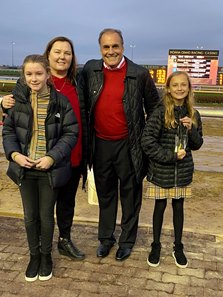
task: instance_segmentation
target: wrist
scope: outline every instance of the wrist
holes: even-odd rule
[[[48,156],[46,156],[49,161],[51,166],[53,165],[55,161],[54,160],[52,157],[47,155]]]
[[[11,155],[12,160],[15,161],[16,156],[17,156],[21,153],[17,152],[13,152]]]

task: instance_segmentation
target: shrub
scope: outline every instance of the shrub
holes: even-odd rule
[[[16,81],[12,83],[10,82],[5,82],[7,83],[3,82],[0,82],[0,92],[3,93],[11,93],[14,87],[15,87]]]
[[[223,103],[223,93],[206,93],[200,92],[196,92],[194,93],[195,97],[195,102],[200,103]]]

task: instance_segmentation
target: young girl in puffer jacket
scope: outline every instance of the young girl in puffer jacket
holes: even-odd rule
[[[7,171],[8,176],[18,185],[21,194],[24,213],[24,219],[30,254],[30,260],[25,273],[25,279],[30,282],[34,281],[38,278],[42,281],[49,280],[52,276],[52,271],[53,265],[51,256],[54,227],[54,208],[58,192],[58,188],[66,183],[71,175],[70,153],[77,141],[78,133],[78,123],[70,103],[66,97],[55,90],[55,89],[50,83],[50,69],[48,60],[44,57],[40,55],[28,55],[24,61],[22,71],[22,81],[13,93],[15,99],[15,105],[9,111],[3,127],[3,144],[6,156],[9,161],[9,167]]]
[[[152,248],[147,260],[148,264],[153,267],[157,267],[160,262],[160,258],[161,246],[160,239],[164,213],[167,203],[167,199],[172,199],[173,218],[174,234],[175,238],[172,256],[177,266],[183,268],[187,267],[188,262],[183,250],[182,238],[184,218],[184,199],[191,197],[191,185],[194,169],[194,165],[191,150],[197,150],[201,147],[203,142],[202,133],[202,124],[200,114],[193,106],[193,95],[191,82],[187,73],[182,71],[176,71],[169,76],[166,82],[163,99],[163,105],[158,107],[149,118],[146,124],[141,141],[142,147],[145,153],[148,157],[148,166],[147,177],[148,183],[147,194],[149,198],[155,199],[155,205],[153,215],[153,241],[151,245]]]

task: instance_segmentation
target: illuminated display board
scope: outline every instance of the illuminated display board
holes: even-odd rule
[[[218,82],[219,85],[223,85],[223,73],[219,73]]]
[[[193,84],[197,84],[216,85],[217,80],[218,68],[218,62],[219,50],[186,50],[170,49],[168,59],[168,69],[167,73],[168,75],[176,71],[186,71],[189,75]]]
[[[142,65],[149,70],[150,74],[153,79],[155,83],[160,84],[165,84],[166,79],[167,75],[167,66],[165,65]]]
[[[218,85],[223,85],[223,67],[218,67],[218,77],[217,81]]]

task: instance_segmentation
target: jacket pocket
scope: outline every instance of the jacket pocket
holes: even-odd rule
[[[52,167],[48,172],[49,181],[52,188],[55,188],[63,186],[68,182],[71,177],[71,166],[70,162],[64,162],[66,163],[59,165],[61,166]]]
[[[23,168],[16,163],[17,162],[10,161],[9,164],[7,171],[8,172],[6,172],[10,179],[19,186],[20,185],[23,173]]]
[[[147,175],[147,180],[149,181],[153,181],[154,171],[156,167],[154,163],[150,158],[148,161],[148,167],[149,169]]]

